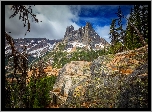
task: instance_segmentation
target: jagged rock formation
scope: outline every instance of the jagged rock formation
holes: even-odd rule
[[[64,66],[62,70],[61,70],[55,85],[54,86],[54,92],[50,92],[53,94],[52,95],[57,93],[58,98],[58,103],[59,107],[63,107],[67,108],[71,107],[76,108],[82,107],[89,108],[141,108],[147,108],[148,106],[148,50],[148,45],[138,49],[120,53],[101,56],[97,59],[96,59],[92,62],[93,63],[87,64],[87,69],[86,69],[82,66],[78,66],[79,62],[73,62]],[[74,84],[71,79],[73,77],[77,78],[82,72],[85,77],[86,78],[78,78],[83,80],[81,81],[75,81],[78,83]],[[86,74],[88,74],[87,78],[82,71],[84,71],[87,70]],[[62,94],[59,94],[66,91],[66,95]],[[58,89],[57,88],[63,88],[61,89],[56,90]],[[68,69],[67,67],[72,67]],[[78,72],[79,69],[79,74]],[[63,97],[60,96],[65,96]]]
[[[83,45],[92,46],[90,47],[95,48],[97,44],[99,46],[100,44],[104,45],[108,45],[108,42],[104,39],[99,36],[92,27],[90,23],[89,24],[87,21],[86,26],[82,27],[77,30],[74,30],[74,27],[72,25],[66,28],[66,30],[63,41],[64,41],[64,43],[68,42],[69,43],[74,41],[80,43],[85,44]]]

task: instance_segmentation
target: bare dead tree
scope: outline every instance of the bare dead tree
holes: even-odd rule
[[[14,63],[13,70],[13,76],[12,81],[13,81],[15,77],[17,80],[17,84],[19,85],[19,89],[21,89],[17,92],[19,92],[19,96],[18,97],[20,101],[19,109],[20,108],[25,108],[26,106],[26,104],[24,104],[23,99],[23,95],[25,94],[26,86],[26,82],[28,66],[28,56],[26,52],[26,46],[23,51],[22,53],[21,51],[21,53],[16,50],[14,41],[12,37],[6,32],[5,33],[5,38],[11,47],[12,52],[10,56],[13,57],[13,65]],[[29,14],[32,18],[32,20],[33,20],[37,23],[39,22],[37,18],[36,19],[36,15],[32,13],[32,9],[30,5],[27,9],[25,5],[12,5],[11,9],[9,9],[14,11],[14,13],[8,18],[12,18],[15,17],[18,13],[19,15],[19,20],[22,19],[24,27],[25,27],[27,24],[28,28],[25,34],[25,36],[27,32],[30,32],[30,23]],[[21,71],[21,75],[20,80],[17,76],[17,70],[20,71]]]
[[[14,65],[12,81],[13,83],[15,77],[17,80],[17,85],[19,85],[19,86],[20,92],[19,90],[20,95],[19,98],[22,103],[22,96],[24,95],[26,86],[26,80],[28,65],[27,67],[28,61],[27,54],[25,53],[23,54],[17,51],[14,45],[14,42],[12,37],[5,32],[5,37],[8,42],[11,46],[12,53],[11,55],[13,58],[13,63]],[[17,75],[17,70],[22,72],[20,79],[20,81]],[[20,106],[23,107],[25,107],[25,105]],[[25,48],[24,50],[26,50]]]

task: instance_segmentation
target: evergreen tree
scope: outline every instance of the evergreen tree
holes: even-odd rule
[[[116,53],[124,50],[125,49],[133,49],[141,47],[147,44],[148,40],[148,7],[145,5],[134,5],[133,10],[131,7],[130,17],[128,19],[125,17],[127,20],[127,26],[126,30],[122,29],[122,18],[124,18],[120,7],[118,8],[118,12],[116,13],[118,17],[117,19],[113,19],[111,24],[110,31],[111,46],[110,51],[111,49],[112,53]],[[118,20],[118,27],[115,26],[117,26],[116,23]]]
[[[123,43],[124,38],[124,34],[125,30],[123,30],[122,25],[123,25],[122,22],[122,18],[124,18],[124,17],[121,10],[120,6],[119,5],[118,12],[116,13],[118,17],[117,19],[113,19],[110,27],[110,33],[108,33],[112,36],[110,36],[111,42],[111,49],[113,53],[116,53],[123,50],[124,41]],[[117,26],[116,23],[118,20],[118,27],[115,26]]]
[[[127,19],[128,21],[128,23],[126,31],[126,36],[124,40],[125,40],[125,45],[130,49],[138,48],[147,44],[148,40],[148,8],[146,6],[142,5],[134,5],[133,9],[131,9],[131,11],[129,19]]]

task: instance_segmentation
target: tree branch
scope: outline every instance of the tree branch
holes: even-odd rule
[[[34,18],[36,22],[39,22],[37,18],[36,20],[36,15],[33,14],[26,9],[25,9],[23,5],[20,5],[21,8],[25,10],[25,12],[31,13],[29,14]]]

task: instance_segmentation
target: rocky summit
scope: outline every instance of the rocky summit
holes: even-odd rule
[[[87,21],[86,26],[82,27],[77,30],[74,30],[74,27],[72,25],[67,27],[66,30],[63,41],[64,43],[68,43],[66,45],[66,50],[71,49],[69,48],[80,47],[88,47],[88,49],[91,47],[93,49],[105,48],[103,47],[109,45],[109,43],[103,38],[98,35],[92,27],[91,23],[88,23]]]
[[[73,61],[65,65],[60,71],[55,84],[51,93],[51,97],[56,96],[57,103],[59,107],[66,108],[143,108],[148,107],[148,70],[148,45],[145,46],[138,49],[128,51],[115,54],[104,55],[99,57],[92,62],[80,61]]]

